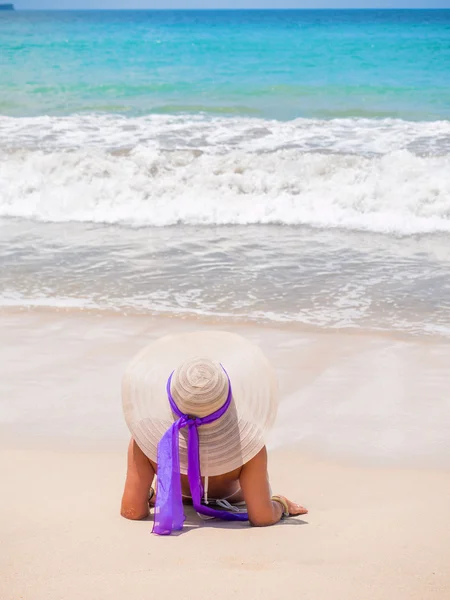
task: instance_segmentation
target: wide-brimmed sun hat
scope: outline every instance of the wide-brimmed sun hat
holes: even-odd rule
[[[179,417],[172,409],[168,396],[169,392],[180,413],[194,417],[205,417],[219,410],[227,401],[231,382],[231,401],[226,411],[216,420],[198,427],[200,454],[200,467],[202,476],[214,476],[229,472],[241,466],[253,458],[265,444],[264,436],[275,420],[278,402],[277,385],[274,370],[259,347],[237,334],[219,331],[200,331],[162,337],[147,346],[130,362],[123,379],[122,396],[125,419],[133,438],[147,457],[156,462],[158,444],[163,436]],[[181,429],[179,433],[180,472],[187,474],[187,429]]]

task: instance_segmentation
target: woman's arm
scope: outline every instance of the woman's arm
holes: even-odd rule
[[[154,470],[149,460],[142,451],[133,439],[130,442],[128,450],[128,458],[127,473],[121,508],[121,515],[127,519],[138,520],[148,517],[149,511],[148,500],[150,488],[154,478],[155,474]]]
[[[283,514],[283,508],[279,501],[271,501],[271,491],[267,471],[267,452],[265,446],[257,455],[242,467],[241,473],[239,478],[247,508],[250,523],[254,526],[268,526],[279,522]],[[305,508],[290,501],[283,497],[286,502],[289,509],[289,514],[294,515],[306,514],[308,512]]]

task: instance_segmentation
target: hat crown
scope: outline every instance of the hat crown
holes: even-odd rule
[[[215,412],[222,407],[227,398],[229,387],[228,379],[220,363],[206,359],[197,357],[186,361],[179,365],[172,376],[171,385],[171,394],[180,411],[190,416],[202,418]]]

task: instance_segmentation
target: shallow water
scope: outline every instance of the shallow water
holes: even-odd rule
[[[0,276],[1,306],[60,306],[111,310],[125,312],[195,315],[213,315],[241,320],[295,322],[322,327],[394,330],[417,334],[450,334],[450,250],[444,235],[401,238],[339,230],[325,231],[304,227],[260,226],[131,228],[77,224],[41,224],[7,220],[1,226],[0,252],[3,258]]]

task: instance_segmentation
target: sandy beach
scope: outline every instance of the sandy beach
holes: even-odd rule
[[[164,598],[247,597],[325,599],[447,599],[450,593],[448,508],[450,500],[449,447],[445,406],[449,383],[448,364],[450,345],[442,340],[388,337],[374,334],[334,332],[201,321],[44,311],[35,312],[5,311],[0,315],[0,403],[1,431],[0,469],[3,481],[0,505],[0,597],[4,600],[148,598],[152,593]],[[272,488],[306,505],[311,512],[303,519],[290,519],[274,527],[261,529],[233,524],[203,522],[190,512],[184,532],[169,539],[151,536],[151,521],[129,522],[119,517],[119,504],[124,479],[127,432],[121,418],[120,379],[125,364],[144,343],[168,331],[205,327],[233,329],[260,343],[278,370],[282,399],[276,427],[269,443]],[[430,409],[422,414],[417,400],[427,394]],[[385,408],[396,397],[394,413]]]

